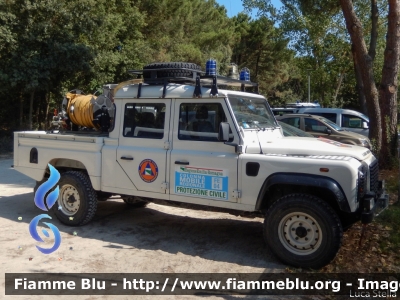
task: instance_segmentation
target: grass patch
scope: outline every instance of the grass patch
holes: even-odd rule
[[[382,178],[385,179],[387,193],[389,194],[390,198],[390,204],[389,208],[385,211],[378,217],[374,220],[379,224],[382,225],[382,230],[390,233],[387,238],[381,241],[380,245],[383,250],[392,250],[397,251],[400,247],[400,202],[398,201],[399,183],[399,170],[397,169],[395,170],[386,170],[382,172]]]
[[[393,250],[397,251],[400,247],[400,206],[397,201],[397,203],[390,206],[389,209],[382,213],[382,215],[375,220],[383,226],[382,230],[390,232],[388,238],[382,241],[381,246],[384,250]]]
[[[386,170],[382,171],[382,177],[385,181],[387,193],[389,193],[391,195],[398,194],[399,184],[399,171],[397,167],[396,169],[390,170]],[[392,198],[391,200],[398,200],[393,198]]]

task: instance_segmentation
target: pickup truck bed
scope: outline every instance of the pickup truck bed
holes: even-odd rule
[[[48,163],[61,167],[70,168],[86,169],[91,180],[94,190],[100,190],[101,167],[101,150],[104,144],[104,140],[108,139],[107,135],[102,135],[87,133],[62,134],[58,133],[48,133],[44,131],[40,131],[34,132],[31,131],[27,132],[14,132],[14,168],[18,171],[38,181],[42,180]]]

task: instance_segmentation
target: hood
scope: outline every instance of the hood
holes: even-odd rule
[[[345,144],[331,140],[323,138],[286,137],[274,139],[266,139],[261,135],[259,135],[259,142],[255,143],[247,144],[245,152],[248,153],[260,154],[260,146],[264,154],[293,155],[308,156],[313,155],[322,156],[320,155],[337,156],[345,156],[352,157],[360,161],[365,159],[369,156],[373,154],[366,148],[358,146]]]

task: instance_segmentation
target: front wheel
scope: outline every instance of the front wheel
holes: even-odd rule
[[[58,183],[59,187],[59,196],[57,201],[53,207],[53,210],[58,219],[65,224],[75,226],[87,224],[94,216],[97,209],[97,196],[91,184],[89,177],[84,173],[77,171],[69,171],[62,174]]]
[[[336,213],[327,203],[316,197],[305,194],[291,194],[283,197],[274,203],[267,212],[264,224],[264,237],[268,245],[273,251],[282,261],[293,266],[298,267],[318,269],[329,263],[336,255],[341,245],[343,233],[342,225]]]

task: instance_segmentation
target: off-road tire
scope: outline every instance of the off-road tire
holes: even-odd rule
[[[138,208],[147,206],[148,202],[140,200],[136,197],[123,197],[123,201],[130,207],[134,208]]]
[[[336,255],[341,245],[342,241],[343,231],[341,223],[337,214],[327,203],[314,196],[306,194],[290,194],[279,199],[273,203],[267,212],[264,223],[264,237],[266,242],[276,256],[285,263],[297,267],[318,269],[328,264]]]
[[[77,171],[68,171],[61,174],[61,177],[58,183],[59,189],[59,196],[57,201],[52,208],[54,213],[61,222],[67,225],[74,226],[78,226],[86,224],[91,221],[95,214],[97,209],[97,195],[91,184],[89,177],[84,173]],[[70,204],[76,206],[78,201],[79,206],[71,208],[67,202],[67,200],[75,201]]]
[[[145,83],[147,79],[151,78],[151,72],[146,72],[146,70],[158,69],[179,68],[193,69],[196,70],[201,71],[201,67],[198,65],[193,63],[179,62],[172,62],[168,63],[154,63],[144,66],[143,71],[144,69],[143,76]],[[157,78],[170,77],[191,77],[193,76],[193,72],[188,70],[167,70],[163,71],[157,71]]]

